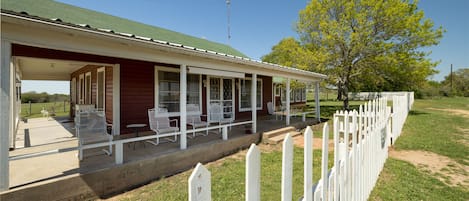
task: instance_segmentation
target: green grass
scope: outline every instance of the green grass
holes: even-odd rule
[[[208,168],[211,173],[212,180],[212,200],[228,200],[232,201],[241,200],[245,200],[245,162],[244,157],[240,158],[228,158],[222,161],[208,165]],[[187,180],[190,175],[191,171],[186,172],[166,178],[160,180],[122,195],[119,199],[126,200],[187,200],[188,192],[188,184]],[[274,151],[267,153],[262,153],[261,158],[261,200],[279,200],[281,189],[281,161],[282,153],[279,151]],[[293,199],[296,200],[302,196],[303,192],[303,149],[299,148],[294,148],[294,154],[293,193]],[[320,178],[321,151],[314,151],[313,164],[313,179],[316,181]],[[329,167],[332,167],[332,151],[329,155]]]
[[[415,166],[407,162],[391,158],[388,158],[376,186],[372,192],[369,200],[402,201],[402,200],[411,201],[418,201],[422,200],[429,201],[441,201],[445,200],[458,201],[464,201],[469,200],[469,191],[463,189],[459,187],[450,187],[432,176],[431,174],[419,171]]]
[[[454,114],[449,111],[445,111],[430,109],[428,108],[451,109],[458,109],[469,110],[469,98],[451,98],[453,99],[443,98],[445,99],[431,100],[419,100],[415,102],[414,106],[407,119],[401,136],[396,142],[395,147],[398,150],[421,150],[433,152],[454,159],[458,162],[465,165],[469,165],[469,148],[461,142],[465,134],[460,130],[466,128],[467,130],[469,123],[469,118],[459,115]]]
[[[456,109],[469,110],[469,98],[441,98],[443,99],[425,100],[416,100],[413,108],[406,121],[401,135],[397,140],[395,146],[395,150],[423,150],[446,156],[453,159],[459,163],[467,166],[469,162],[469,147],[463,143],[461,143],[461,139],[466,135],[460,128],[468,128],[469,122],[469,118],[458,115],[453,112],[430,109],[430,108],[447,109]],[[437,201],[442,200],[469,200],[469,189],[460,186],[456,187],[450,187],[436,178],[446,178],[438,172],[433,174],[423,169],[419,169],[407,162],[391,158],[388,158],[376,186],[371,195],[370,200],[433,200]],[[441,170],[448,172],[448,167]],[[464,172],[460,174],[466,175],[468,173]],[[456,164],[450,164],[449,168]]]
[[[68,102],[65,102],[65,112],[64,109],[64,102],[50,102],[48,103],[31,103],[31,108],[29,104],[30,103],[23,103],[21,106],[21,117],[24,118],[33,118],[42,117],[41,111],[43,107],[51,114],[54,108],[55,108],[55,116],[68,116],[69,114],[70,106]]]

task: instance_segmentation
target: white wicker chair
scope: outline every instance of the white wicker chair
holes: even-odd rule
[[[107,126],[105,114],[103,111],[85,111],[76,113],[76,121],[75,123],[77,135],[79,143],[78,150],[79,148],[79,159],[82,160],[83,158],[83,150],[84,150],[83,146],[85,145],[103,142],[108,142],[108,149],[102,149],[108,155],[112,155],[112,143],[113,137],[112,133],[108,134],[107,130]]]
[[[179,130],[178,124],[178,120],[176,119],[171,120],[169,119],[169,115],[167,109],[163,108],[159,108],[156,112],[154,108],[148,110],[148,113],[150,129],[155,132],[156,136],[157,136],[156,140],[148,140],[146,141],[154,145],[158,145],[160,142],[159,138],[164,137],[162,138],[174,137],[174,139],[168,139],[168,141],[172,142],[176,142],[177,140],[177,133]],[[171,126],[171,122],[176,122],[176,126]]]
[[[206,115],[200,115],[199,112],[200,114],[199,106],[196,104],[189,104],[186,106],[187,116],[187,125],[189,125],[191,126],[193,130],[192,134],[192,138],[196,136],[195,129],[197,128],[206,127],[207,129],[204,136],[207,136],[208,134],[208,129],[209,123],[206,121],[202,121],[201,117],[204,116],[206,117]]]

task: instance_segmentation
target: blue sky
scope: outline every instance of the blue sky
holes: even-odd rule
[[[286,1],[257,0],[253,1],[247,0],[231,0],[231,41],[227,40],[227,10],[225,0],[199,0],[195,1],[179,0],[140,0],[126,1],[104,0],[58,0],[62,2],[156,26],[217,42],[229,44],[236,49],[255,59],[259,59],[264,55],[269,53],[272,47],[285,37],[297,37],[294,27],[298,17],[298,12],[306,6],[308,1],[304,0]],[[442,26],[447,30],[439,45],[428,49],[433,53],[429,56],[433,60],[442,62],[435,68],[441,72],[430,79],[441,81],[449,72],[451,63],[454,69],[469,68],[469,0],[421,0],[419,7],[424,10],[426,17],[432,19],[436,26]],[[23,91],[30,91],[34,90],[40,92],[45,91],[51,93],[68,93],[69,82],[31,82],[23,82]]]

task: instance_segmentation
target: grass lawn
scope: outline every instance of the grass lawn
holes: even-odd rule
[[[469,147],[468,143],[469,137],[469,115],[465,115],[461,112],[465,111],[469,114],[469,98],[441,98],[443,99],[425,100],[417,100],[405,123],[401,136],[398,138],[394,147],[396,151],[408,150],[425,151],[435,153],[450,158],[467,169],[469,164]],[[454,186],[450,186],[437,179],[440,175],[425,170],[425,167],[417,166],[411,163],[391,158],[388,158],[376,186],[369,200],[469,200],[469,187],[460,185]],[[467,177],[469,172],[462,170],[459,175]]]
[[[50,115],[54,108],[55,110],[55,116],[68,116],[69,114],[70,106],[68,102],[65,102],[65,111],[64,108],[64,102],[50,102],[46,103],[31,103],[31,108],[29,103],[22,103],[21,106],[21,117],[24,118],[33,118],[42,117],[41,111],[42,109],[43,108],[49,112]]]
[[[223,200],[238,201],[245,200],[245,156],[246,150],[233,156],[210,163],[206,166],[211,173],[212,180],[212,200]],[[112,200],[164,200],[166,201],[187,200],[188,192],[188,179],[192,171],[190,170],[180,174],[165,178],[142,187],[123,194],[110,199]],[[280,150],[281,146],[262,145],[264,148],[261,158],[261,196],[262,200],[279,200],[281,192],[281,160],[282,154]],[[293,199],[297,200],[303,195],[303,149],[295,147],[294,152]],[[320,175],[321,151],[315,149],[313,159],[313,178],[315,182],[319,179]],[[333,152],[329,153],[329,167],[332,167],[333,157]],[[268,150],[265,150],[266,146]]]

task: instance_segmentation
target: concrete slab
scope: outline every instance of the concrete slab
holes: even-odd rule
[[[75,123],[62,119],[47,118],[36,118],[28,119],[27,122],[21,121],[19,123],[15,146],[17,148],[23,148],[25,139],[25,129],[29,129],[29,134],[30,142],[31,146],[35,146],[57,142],[66,141],[70,140],[75,139],[75,133],[73,128]]]

